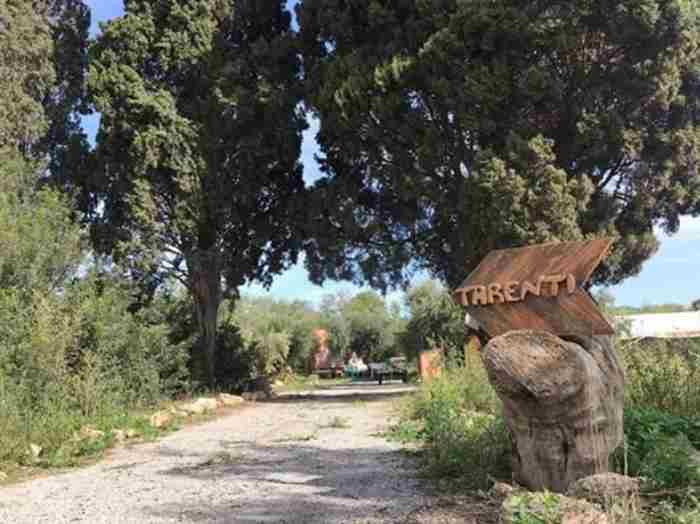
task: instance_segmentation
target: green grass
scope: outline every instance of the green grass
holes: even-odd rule
[[[166,428],[161,429],[153,428],[149,423],[150,413],[141,412],[116,414],[89,418],[65,415],[53,419],[50,425],[43,427],[43,431],[37,426],[41,423],[35,420],[27,433],[28,438],[22,443],[15,440],[17,434],[11,435],[4,433],[0,440],[12,446],[11,454],[5,448],[4,458],[0,463],[0,470],[7,476],[1,483],[10,483],[29,478],[43,471],[77,467],[92,464],[101,458],[107,450],[117,445],[115,430],[131,431],[135,436],[124,441],[125,444],[155,440],[162,435],[177,430],[178,426],[176,421]],[[81,428],[88,425],[92,428],[104,434],[93,438],[77,438]],[[33,457],[29,449],[30,443],[38,446],[42,449],[38,457]]]
[[[7,413],[0,413],[0,469],[7,477],[0,479],[0,484],[10,483],[29,478],[43,471],[70,468],[92,464],[101,458],[105,452],[119,443],[116,437],[116,431],[131,432],[133,436],[122,441],[124,445],[155,440],[163,435],[179,430],[183,423],[194,424],[211,420],[216,413],[207,413],[183,417],[173,416],[172,420],[165,428],[153,428],[150,423],[150,416],[159,411],[167,412],[176,405],[173,401],[167,400],[151,406],[127,409],[108,408],[100,410],[91,416],[84,416],[74,411],[55,409],[51,413],[41,412],[25,412],[21,418],[9,417]],[[78,438],[81,429],[87,426],[104,434],[94,438]],[[41,447],[41,454],[35,458],[30,451],[30,443]]]
[[[102,452],[115,444],[114,430],[132,430],[136,432],[139,440],[152,440],[165,433],[177,429],[174,425],[161,429],[153,428],[150,424],[148,415],[125,413],[87,419],[78,418],[66,420],[61,432],[52,432],[42,438],[38,435],[30,441],[42,447],[43,451],[37,460],[32,460],[29,456],[18,462],[26,464],[30,463],[34,465],[53,468],[79,465],[84,458],[99,456]],[[86,424],[105,434],[101,437],[76,439],[75,436]]]

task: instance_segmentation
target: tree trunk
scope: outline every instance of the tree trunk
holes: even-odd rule
[[[215,373],[217,340],[218,312],[222,297],[221,280],[221,273],[218,256],[201,253],[188,256],[188,262],[192,295],[193,295],[195,318],[197,324],[199,336],[194,348],[193,361],[193,374],[195,379],[206,383],[210,388],[214,388],[216,383]]]
[[[513,440],[513,470],[517,482],[533,489],[564,492],[570,484],[581,478],[608,471],[610,454],[622,443],[623,435],[624,373],[615,355],[611,337],[595,337],[568,342],[549,333],[530,331],[513,331],[490,341],[481,354],[492,384],[503,402],[504,418]]]

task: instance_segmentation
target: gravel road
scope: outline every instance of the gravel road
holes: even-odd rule
[[[208,423],[187,427],[156,442],[114,450],[106,459],[93,466],[0,489],[0,523],[185,523],[400,523],[426,502],[416,475],[415,463],[395,445],[376,435],[387,426],[392,397],[406,393],[411,387],[389,383],[383,386],[354,385],[281,398],[275,401],[252,404]]]

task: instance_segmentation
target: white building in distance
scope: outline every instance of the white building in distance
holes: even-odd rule
[[[689,311],[689,312],[654,314],[642,314],[617,317],[618,321],[626,323],[628,328],[629,334],[623,333],[622,338],[657,338],[661,339],[684,338],[693,338],[700,337],[700,311]]]

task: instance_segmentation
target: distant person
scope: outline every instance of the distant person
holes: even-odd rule
[[[368,366],[363,362],[362,358],[357,355],[357,353],[353,352],[345,368],[346,372],[353,377],[358,376],[364,373],[368,370]]]

